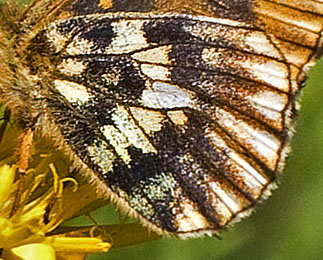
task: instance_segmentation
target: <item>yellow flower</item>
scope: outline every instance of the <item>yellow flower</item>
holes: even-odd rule
[[[78,190],[73,187],[63,188],[63,182],[70,181],[74,182],[71,178],[66,178],[60,180],[52,163],[50,167],[54,177],[54,185],[47,190],[42,189],[41,183],[45,176],[39,175],[35,177],[32,186],[29,185],[21,190],[19,181],[14,181],[16,169],[7,165],[0,166],[0,246],[3,250],[2,258],[7,259],[55,259],[55,252],[72,252],[84,254],[88,252],[107,252],[110,248],[112,244],[104,242],[100,237],[67,237],[68,234],[64,234],[48,236],[47,233],[53,230],[63,221],[69,218],[84,206],[82,202],[70,208],[70,203],[75,204],[75,199],[69,203],[64,203],[62,198],[69,200],[70,194],[79,195]],[[44,191],[34,198],[30,199],[37,189]],[[17,198],[19,203],[16,208]],[[84,193],[83,188],[80,192]]]

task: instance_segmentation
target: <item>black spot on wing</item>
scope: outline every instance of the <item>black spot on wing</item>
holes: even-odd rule
[[[90,29],[80,34],[80,37],[86,39],[92,43],[89,44],[93,45],[92,49],[94,50],[101,49],[105,49],[111,43],[113,38],[115,35],[113,31],[113,28],[109,20],[101,20],[100,22]]]
[[[115,103],[119,101],[119,102],[131,104],[138,100],[145,88],[145,84],[146,80],[137,67],[133,63],[132,59],[126,56],[111,56],[107,55],[103,57],[83,58],[76,58],[77,61],[81,61],[86,65],[86,69],[80,74],[72,76],[58,73],[57,77],[76,82],[89,88],[92,95],[95,96],[103,96],[97,98],[102,99],[109,99]]]
[[[77,107],[67,103],[64,98],[56,94],[55,96],[50,96],[47,100],[51,110],[55,121],[59,127],[62,134],[65,140],[70,144],[74,151],[82,157],[86,156],[86,147],[93,144],[93,143],[97,138],[97,133],[96,124],[92,117],[88,117],[90,116],[87,110],[85,115]]]
[[[91,99],[89,101],[82,105],[78,106],[78,110],[82,113],[82,111],[86,111],[86,116],[90,118],[94,121],[97,128],[101,126],[108,125],[113,125],[113,121],[111,118],[112,113],[114,110],[116,106],[115,102],[112,101],[106,98],[105,97],[105,96],[100,93],[96,93],[96,95]]]
[[[210,73],[214,72],[218,72],[248,79],[253,78],[252,75],[236,62],[236,60],[247,59],[248,55],[236,50],[227,49],[221,48],[212,48],[212,52],[217,54],[213,64],[210,62],[206,62],[203,58],[203,52],[208,50],[209,47],[205,47],[200,45],[179,44],[173,46],[172,50],[169,54],[169,58],[171,62],[174,67],[180,67],[184,69],[195,69]]]
[[[88,60],[88,67],[84,74],[83,79],[91,86],[95,86],[92,88],[95,93],[96,90],[104,92],[108,94],[111,93],[110,97],[113,97],[117,100],[122,100],[126,103],[132,100],[138,99],[142,93],[145,87],[145,79],[141,76],[139,71],[133,64],[131,59],[125,56],[115,57],[106,57],[105,60],[95,59]]]
[[[88,21],[82,17],[74,17],[76,18],[72,18],[65,20],[62,22],[57,23],[57,29],[59,33],[65,35],[73,32],[78,30],[82,30],[84,28],[88,25]]]
[[[184,26],[186,25],[190,25],[195,22],[179,19],[164,19],[162,20],[153,20],[148,22],[144,24],[143,29],[148,42],[151,43],[168,44],[172,43],[174,44],[179,43],[188,42],[192,43],[194,38],[189,32],[185,31]]]
[[[163,171],[162,167],[160,167],[160,162],[157,156],[151,153],[144,154],[141,150],[134,147],[129,147],[128,150],[130,156],[132,160],[129,165],[131,169],[130,171],[129,168],[123,170],[124,165],[116,164],[114,166],[114,172],[108,180],[108,183],[113,186],[114,184],[129,194],[135,189],[142,185],[142,183],[148,184],[159,176]]]
[[[170,191],[164,195],[163,199],[160,199],[154,200],[152,204],[155,210],[157,217],[161,224],[161,227],[170,232],[176,232],[177,228],[175,224],[174,225],[174,220],[175,216],[173,212],[173,208],[171,204],[174,200],[173,194]],[[161,183],[157,183],[157,185],[162,185]]]
[[[205,69],[206,66],[204,61],[202,59],[203,47],[197,45],[179,44],[181,45],[176,45],[172,47],[172,51],[169,54],[169,58],[172,63],[173,67],[174,66],[185,68],[188,68]]]
[[[222,1],[214,0],[205,0],[205,6],[204,6],[209,12],[214,13],[216,17],[225,18],[226,18],[243,22],[251,22],[255,20],[255,15],[253,11],[253,1],[251,0],[220,0]]]

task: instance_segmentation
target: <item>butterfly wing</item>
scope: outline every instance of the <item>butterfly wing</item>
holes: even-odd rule
[[[52,82],[42,90],[42,96],[46,96],[46,125],[56,130],[56,140],[76,161],[75,165],[82,165],[102,190],[116,201],[118,205],[139,218],[143,223],[164,234],[172,233],[181,236],[211,233],[248,214],[274,188],[277,172],[282,170],[294,124],[297,109],[296,98],[305,79],[305,74],[322,52],[323,5],[312,0],[298,6],[297,1],[191,1],[188,5],[187,1],[80,1],[53,1],[48,16],[54,21],[36,35],[24,37],[30,41],[28,60],[44,60],[48,67],[41,73],[36,62],[30,62],[30,69],[42,74],[42,82]],[[32,26],[32,8],[26,14],[26,27]]]

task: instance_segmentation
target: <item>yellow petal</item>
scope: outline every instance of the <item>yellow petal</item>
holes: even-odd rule
[[[99,238],[79,237],[47,237],[41,242],[51,245],[57,251],[79,252],[106,252],[111,248],[111,244],[106,242],[104,242],[100,239]]]
[[[13,224],[10,220],[0,217],[0,248],[8,248],[13,247],[18,244],[27,239],[35,235],[33,231],[34,230],[31,230],[32,227],[25,225]]]
[[[55,251],[51,246],[44,244],[38,243],[40,244],[30,244],[17,247],[10,250],[5,250],[3,254],[4,259],[11,260],[32,260],[30,259],[37,260],[55,260]]]
[[[6,202],[12,190],[12,187],[11,187],[13,183],[15,175],[15,168],[7,165],[4,165],[0,167],[0,184],[1,182],[0,189],[0,210],[2,206],[5,202]]]

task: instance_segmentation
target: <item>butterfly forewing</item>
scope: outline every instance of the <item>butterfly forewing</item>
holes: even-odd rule
[[[149,0],[125,1],[109,0],[91,1],[38,1],[25,12],[21,23],[23,32],[18,43],[26,49],[23,57],[39,96],[45,100],[43,110],[37,117],[37,129],[52,137],[62,149],[71,155],[75,165],[91,176],[98,186],[120,206],[160,233],[172,233],[181,236],[215,232],[246,215],[266,196],[275,185],[277,172],[282,170],[294,124],[297,107],[295,99],[305,79],[305,74],[322,52],[323,4],[316,1],[266,1],[237,0],[211,1],[196,0],[188,1]],[[45,14],[34,17],[39,9]]]

